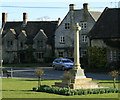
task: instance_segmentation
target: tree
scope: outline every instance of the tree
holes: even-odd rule
[[[41,86],[41,78],[44,73],[44,72],[41,68],[37,67],[39,68],[36,68],[34,72],[35,72],[35,76],[39,77],[38,78],[38,87]]]
[[[67,83],[68,87],[68,91],[70,92],[70,88],[72,76],[72,73],[69,71],[65,71],[63,75],[64,76],[63,80],[67,80],[68,84]]]
[[[114,71],[109,72],[109,75],[113,77],[113,85],[115,89],[116,87],[115,82],[116,84],[116,78],[118,77],[119,73],[120,72],[116,70],[112,70]]]

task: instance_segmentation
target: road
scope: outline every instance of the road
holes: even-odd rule
[[[35,67],[32,67],[28,68],[13,68],[13,78],[30,78],[34,79],[37,78],[34,74]],[[43,74],[42,79],[49,80],[58,80],[62,79],[62,78],[64,71],[53,70],[53,68],[51,67],[41,67],[43,71],[44,69],[44,76]],[[86,77],[88,78],[92,78],[94,80],[112,80],[112,77],[109,76],[108,73],[85,73]],[[4,77],[6,77],[5,73],[3,76]]]

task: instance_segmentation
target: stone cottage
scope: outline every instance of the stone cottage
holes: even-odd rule
[[[42,62],[46,59],[52,56],[54,56],[54,39],[55,31],[59,23],[59,21],[27,21],[27,13],[23,13],[23,21],[7,21],[7,15],[6,13],[2,13],[2,25],[5,26],[2,35],[2,56],[5,64],[6,63],[18,63],[31,62]]]
[[[69,10],[67,14],[62,21],[56,30],[55,35],[55,56],[58,57],[64,57],[73,58],[74,42],[74,33],[73,29],[75,25],[76,22],[78,22],[81,27],[80,36],[79,34],[80,38],[80,53],[81,53],[80,55],[81,57],[86,55],[87,53],[88,43],[88,39],[87,35],[88,33],[92,28],[98,19],[101,14],[101,12],[95,11],[89,11],[89,7],[88,3],[84,3],[83,5],[83,9],[75,9],[75,4],[70,4],[69,6]]]
[[[90,46],[94,47],[95,46],[105,48],[107,49],[107,61],[110,62],[118,62],[116,61],[120,62],[120,8],[110,8],[106,7],[105,9],[98,20],[95,25],[89,33],[88,35],[90,39]]]

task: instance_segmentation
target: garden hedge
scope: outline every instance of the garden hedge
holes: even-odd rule
[[[71,90],[69,93],[68,88],[63,88],[52,86],[43,85],[37,88],[38,87],[35,87],[33,89],[33,91],[42,92],[52,93],[61,95],[65,95],[69,96],[74,95],[83,95],[92,94],[96,94],[111,93],[120,93],[120,90],[118,89],[112,88],[108,88],[94,89],[81,89]]]

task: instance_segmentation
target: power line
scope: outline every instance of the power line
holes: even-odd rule
[[[39,8],[52,9],[67,9],[69,7],[39,7],[27,6],[0,6],[0,7],[5,8]],[[89,7],[92,8],[106,8],[104,7]]]
[[[38,7],[26,6],[0,6],[0,7],[7,8],[50,8],[55,9],[53,8],[57,9],[55,8],[60,9],[64,8],[63,9],[68,7]]]

